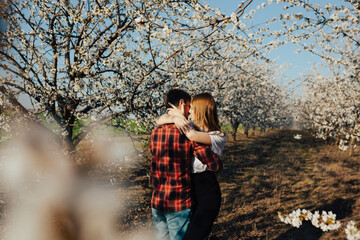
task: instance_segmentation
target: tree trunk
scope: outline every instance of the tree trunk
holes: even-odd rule
[[[252,127],[252,136],[255,136],[256,134],[256,128],[254,127]]]
[[[237,123],[233,123],[232,126],[232,136],[234,141],[238,140],[236,139],[237,135],[237,131],[239,126],[239,123],[235,122]]]
[[[75,147],[71,142],[64,140],[62,143],[62,145],[65,151],[70,154],[75,151]]]
[[[338,146],[340,141],[340,136],[338,136],[336,137],[335,146]]]
[[[233,130],[232,133],[233,140],[236,141],[237,140],[236,137],[236,130]]]
[[[249,136],[249,129],[248,128],[244,128],[244,133],[247,139]]]
[[[355,138],[351,137],[349,144],[349,156],[353,156],[354,152],[355,140]]]

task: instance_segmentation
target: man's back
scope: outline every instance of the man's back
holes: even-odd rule
[[[191,207],[190,184],[190,168],[193,155],[193,149],[192,142],[186,138],[185,134],[181,134],[174,124],[167,124],[156,127],[152,132],[150,146],[152,154],[151,177],[154,188],[152,199],[152,207],[160,211],[168,213],[180,211]]]

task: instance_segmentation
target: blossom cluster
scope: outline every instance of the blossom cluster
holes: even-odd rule
[[[299,105],[302,113],[300,118],[306,128],[310,128],[314,130],[316,137],[324,139],[337,139],[339,149],[343,151],[349,150],[353,151],[356,147],[356,142],[360,140],[360,136],[359,109],[360,99],[357,97],[360,90],[360,85],[349,78],[345,74],[344,78],[339,78],[342,76],[326,76],[321,74],[314,70],[314,73],[308,75],[305,83],[307,92],[306,95]]]
[[[314,226],[321,229],[323,231],[335,230],[339,228],[341,224],[340,223],[339,221],[336,221],[336,214],[332,213],[331,211],[327,212],[326,211],[322,211],[321,216],[318,211],[315,211],[315,212],[312,217],[311,221]]]
[[[302,137],[302,135],[300,134],[296,134],[295,136],[294,134],[294,139],[300,140]]]
[[[290,215],[285,216],[279,212],[278,215],[280,219],[280,221],[298,228],[302,225],[303,220],[311,220],[312,218],[312,213],[308,211],[305,209],[298,209],[288,214]]]
[[[360,238],[360,231],[357,226],[356,226],[354,221],[349,221],[345,230],[346,236],[347,234],[347,239],[350,240],[359,240]]]
[[[179,86],[190,89],[192,93],[205,92],[211,92],[216,100],[220,118],[222,123],[231,125],[235,136],[236,130],[240,124],[244,127],[246,135],[250,129],[258,127],[262,130],[270,128],[276,128],[289,125],[290,117],[290,110],[288,104],[289,94],[284,87],[280,86],[276,80],[282,73],[281,67],[277,67],[273,62],[260,59],[255,56],[248,56],[247,52],[252,50],[251,46],[248,46],[240,48],[236,47],[239,43],[239,39],[232,39],[215,36],[224,41],[219,41],[221,47],[213,47],[211,51],[203,54],[203,58],[193,66],[199,71],[189,73],[190,81],[177,84]],[[214,53],[221,58],[221,64],[218,64],[218,59],[214,59]]]
[[[329,211],[330,212],[322,211],[321,215],[318,210],[313,213],[305,209],[297,209],[287,215],[284,215],[279,212],[278,215],[280,219],[280,221],[293,226],[299,228],[304,220],[311,221],[312,225],[320,229],[325,232],[330,230],[334,230],[338,229],[341,225],[340,221],[336,221],[336,214],[332,213],[333,212]]]
[[[29,114],[45,125],[50,121],[55,123],[54,131],[62,140],[70,142],[74,147],[96,126],[107,124],[115,125],[125,130],[131,129],[129,122],[136,123],[145,133],[153,127],[152,120],[158,115],[163,104],[163,96],[165,91],[177,82],[185,80],[190,72],[194,71],[194,65],[201,61],[203,53],[212,47],[224,43],[221,38],[228,39],[234,36],[228,27],[231,23],[230,18],[218,10],[197,1],[141,1],[135,0],[111,2],[90,0],[85,2],[37,0],[14,1],[8,9],[0,11],[7,23],[5,32],[0,32],[0,37],[5,43],[0,55],[3,61],[0,65],[2,74],[0,82],[1,93],[8,98],[0,101],[0,108],[10,108],[12,113],[23,109],[22,113]],[[31,103],[29,107],[16,100],[21,95],[25,95]],[[242,39],[236,47],[243,45],[251,45],[248,39]],[[234,15],[239,15],[245,10],[245,6]],[[8,126],[4,124],[1,130],[8,130]],[[2,118],[12,117],[2,113]],[[248,51],[254,51],[252,46]],[[225,58],[231,57],[229,53]]]
[[[96,125],[112,123],[128,131],[130,118],[147,131],[153,127],[152,122],[155,116],[161,113],[164,92],[171,87],[184,87],[194,93],[213,90],[223,119],[235,128],[241,123],[246,130],[257,127],[263,129],[288,125],[294,108],[289,98],[291,91],[280,83],[283,74],[282,68],[266,57],[267,53],[283,45],[290,43],[299,44],[299,51],[308,51],[321,57],[336,74],[332,77],[322,76],[326,83],[314,86],[305,80],[311,90],[301,106],[304,113],[302,120],[316,129],[320,138],[349,136],[349,140],[360,135],[360,126],[355,118],[359,99],[354,97],[358,91],[359,66],[357,62],[358,51],[359,27],[356,6],[339,7],[332,4],[318,5],[302,1],[271,0],[253,7],[251,0],[243,1],[237,10],[228,16],[220,11],[198,1],[145,1],[133,0],[112,2],[91,0],[84,2],[37,0],[15,1],[9,9],[1,12],[8,24],[5,32],[0,33],[5,42],[1,57],[4,61],[0,68],[5,76],[0,80],[1,92],[12,99],[0,100],[0,106],[15,105],[12,109],[22,109],[36,117],[41,115],[57,124],[56,131],[63,140],[71,141],[75,145]],[[254,24],[255,16],[273,3],[284,7],[280,16],[269,19],[263,24]],[[24,107],[17,99],[25,94],[30,100],[32,107]],[[282,29],[271,30],[270,24],[281,23]],[[300,11],[288,13],[290,8],[295,8]],[[330,104],[325,97],[331,96]],[[337,79],[336,84],[328,79]],[[81,129],[80,133],[75,133],[75,129]],[[4,123],[4,130],[9,128]],[[39,122],[45,120],[38,117]]]
[[[325,232],[328,231],[335,230],[339,229],[341,225],[340,221],[336,221],[336,215],[330,211],[328,212],[322,210],[321,215],[319,211],[312,212],[305,209],[297,209],[287,215],[283,215],[282,213],[278,212],[278,214],[280,221],[295,227],[299,228],[304,220],[311,221],[312,225],[320,229]],[[346,227],[345,231],[348,240],[356,240],[360,239],[360,231],[356,226],[354,221],[349,221]]]
[[[293,43],[299,46],[297,53],[304,51],[319,57],[323,62],[302,75],[300,79],[304,88],[304,93],[299,100],[299,119],[306,128],[312,129],[316,137],[324,139],[335,139],[340,149],[344,151],[348,150],[352,151],[356,146],[356,142],[360,140],[359,106],[360,102],[358,95],[360,88],[359,80],[360,66],[357,60],[359,53],[359,9],[356,1],[348,1],[341,6],[331,3],[320,4],[297,0],[291,1],[284,1],[280,0],[283,4],[285,12],[280,17],[284,29],[273,32],[273,36],[286,38],[285,43]],[[297,14],[285,13],[290,9],[303,9],[307,10]]]

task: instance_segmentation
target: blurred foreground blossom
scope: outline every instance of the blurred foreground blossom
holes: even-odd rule
[[[106,240],[119,239],[119,233],[116,228],[116,218],[121,209],[120,202],[122,203],[120,194],[108,185],[100,183],[79,169],[70,155],[66,155],[60,145],[50,136],[46,130],[35,127],[31,130],[24,130],[19,137],[8,142],[0,149],[1,157],[0,161],[1,187],[6,196],[4,214],[5,218],[1,239],[16,240],[66,240],[95,240],[102,239]],[[93,159],[87,159],[86,171],[108,160],[113,160],[115,155],[123,159],[129,152],[128,148],[108,139],[113,145],[103,143],[104,138],[99,137],[96,143],[99,147],[94,147],[92,154]],[[116,149],[115,144],[120,149]]]

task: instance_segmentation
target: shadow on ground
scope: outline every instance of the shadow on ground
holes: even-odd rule
[[[305,221],[301,228],[297,229],[280,222],[277,213],[287,214],[298,208],[304,208],[312,211],[319,210],[331,211],[337,214],[338,219],[345,219],[353,216],[353,208],[360,193],[359,188],[355,185],[359,180],[358,172],[360,167],[355,165],[360,160],[355,157],[349,158],[332,146],[322,140],[316,139],[306,132],[287,130],[282,130],[247,139],[243,138],[237,141],[230,141],[227,145],[223,155],[224,170],[218,177],[222,191],[223,203],[218,219],[213,228],[213,239],[240,239],[244,240],[267,239],[286,240],[295,239],[344,239],[344,233],[332,234],[330,238],[328,233],[324,233]],[[294,134],[302,134],[302,139],[298,140],[294,139]]]

